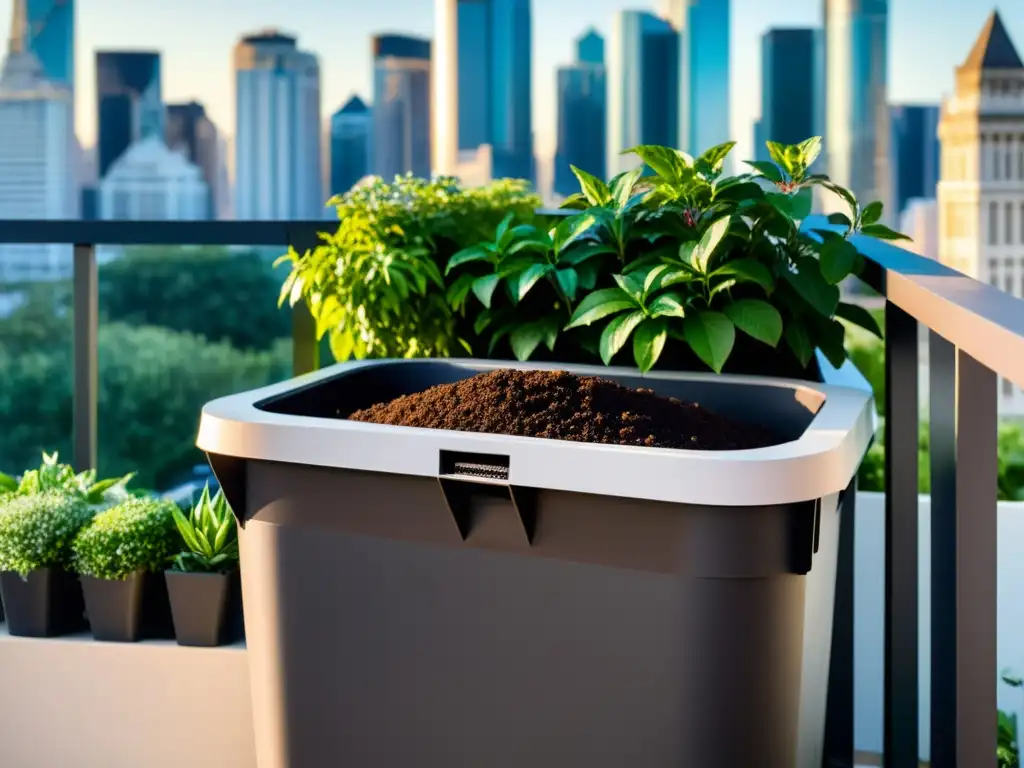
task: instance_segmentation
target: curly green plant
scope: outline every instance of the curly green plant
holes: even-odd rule
[[[112,478],[96,481],[96,470],[88,470],[76,473],[71,465],[60,463],[57,451],[51,454],[43,452],[41,465],[36,469],[26,470],[19,480],[0,473],[0,497],[6,492],[21,496],[41,493],[52,490],[56,490],[82,498],[89,504],[95,506],[105,506],[127,498],[130,494],[126,487],[134,477],[134,472],[119,478]]]
[[[333,356],[338,360],[356,358],[448,356],[468,346],[457,338],[455,314],[446,297],[442,270],[450,254],[489,235],[509,211],[528,221],[541,202],[522,181],[500,180],[479,189],[460,189],[455,179],[444,177],[428,180],[405,176],[387,182],[373,176],[344,195],[330,199],[328,205],[336,207],[340,225],[334,233],[321,235],[321,244],[301,254],[292,249],[274,264],[288,264],[290,271],[282,286],[279,304],[304,302],[315,320],[317,341],[327,335]]]
[[[234,515],[220,489],[211,499],[207,485],[200,498],[187,516],[177,506],[172,510],[177,528],[187,548],[174,558],[174,569],[186,572],[231,572],[237,567],[239,558],[237,531]]]
[[[32,495],[10,496],[0,502],[0,571],[16,572],[24,578],[33,571],[52,566],[65,567],[71,560],[71,543],[74,537],[89,521],[94,513],[82,498],[50,489]]]
[[[605,182],[574,167],[582,189],[563,204],[576,212],[543,239],[524,230],[515,217],[503,222],[490,239],[452,257],[445,272],[452,279],[451,303],[467,300],[466,284],[479,301],[475,323],[479,332],[489,332],[491,349],[506,335],[517,359],[528,360],[541,341],[552,350],[561,338],[569,355],[573,346],[595,353],[608,365],[630,343],[634,362],[644,372],[657,364],[668,344],[681,345],[714,372],[721,372],[732,354],[739,334],[789,355],[805,370],[818,349],[836,367],[846,360],[844,320],[881,335],[876,322],[864,308],[840,301],[839,283],[860,270],[864,262],[857,235],[889,240],[908,239],[881,224],[882,206],[878,201],[862,206],[849,191],[823,176],[806,172],[821,152],[821,139],[814,137],[791,147],[768,141],[771,162],[751,161],[749,173],[723,177],[722,165],[735,143],[717,145],[696,158],[666,146],[637,146],[625,151],[639,158],[643,166]],[[837,195],[849,212],[833,214],[823,226],[807,227],[815,186]],[[596,346],[580,330],[589,328],[600,333]],[[522,300],[536,286],[544,286],[528,303]]]
[[[72,543],[74,569],[80,574],[108,580],[123,579],[140,570],[153,572],[163,570],[173,557],[181,548],[181,540],[175,525],[173,512],[176,507],[175,503],[163,500],[132,498],[97,514],[90,523],[79,531]]]

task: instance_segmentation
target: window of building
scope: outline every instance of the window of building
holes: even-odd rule
[[[997,244],[998,236],[998,204],[994,202],[989,203],[988,222],[988,236],[989,244],[993,245]]]
[[[1013,143],[1010,139],[1012,138],[1008,136],[1007,146],[1005,154],[1005,177],[1009,180],[1014,178],[1013,173],[1013,156],[1014,152]]]
[[[1009,398],[1013,396],[1014,391],[1014,387],[1013,382],[1007,379],[1002,379],[1002,390],[1003,396]]]
[[[1017,177],[1020,179],[1024,179],[1024,134],[1017,136],[1017,162],[1018,168]]]
[[[1004,217],[1005,215],[1004,229],[1005,244],[1010,244],[1014,242],[1013,237],[1013,223],[1014,217],[1013,204],[1008,202],[1005,205]]]
[[[989,273],[989,281],[992,286],[998,288],[999,281],[998,280],[998,270],[999,268],[997,259],[991,259],[988,261]]]
[[[1001,176],[1000,151],[1001,146],[998,135],[991,138],[991,146],[989,154],[991,159],[992,173],[992,180],[1000,180]]]

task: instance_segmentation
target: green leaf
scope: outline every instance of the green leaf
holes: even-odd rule
[[[541,323],[528,323],[518,327],[510,333],[509,341],[516,359],[521,362],[529,359],[538,346],[547,336],[546,330]]]
[[[710,258],[727,233],[731,222],[731,216],[726,215],[713,222],[703,234],[693,253],[693,262],[697,269],[704,273],[706,272]]]
[[[613,276],[620,289],[637,303],[641,303],[644,292],[644,285],[643,278],[634,273],[628,274],[617,274]]]
[[[446,302],[453,308],[458,309],[462,307],[467,299],[472,286],[476,278],[467,272],[459,276],[448,288],[446,292]]]
[[[857,250],[850,241],[843,238],[837,238],[828,240],[821,245],[819,257],[821,273],[825,280],[832,285],[836,285],[850,275],[854,268],[857,255]]]
[[[839,289],[825,280],[821,273],[818,261],[810,257],[803,257],[794,261],[798,271],[785,270],[783,274],[784,278],[809,305],[818,313],[826,317],[831,317],[834,313],[839,301]]]
[[[643,286],[642,295],[645,300],[652,289],[656,290],[655,286],[658,285],[659,278],[669,269],[669,265],[661,263],[651,267],[647,271],[643,279]]]
[[[647,308],[647,310],[651,317],[669,316],[683,318],[685,315],[685,309],[683,304],[675,294],[668,293],[659,296],[654,299]]]
[[[475,261],[486,260],[490,258],[490,253],[479,245],[475,245],[456,252],[449,260],[445,272],[446,275],[450,273],[452,269],[462,264]]]
[[[4,473],[0,473],[0,491],[5,491],[12,492],[16,490],[18,486],[18,482],[12,477]]]
[[[602,332],[599,345],[600,355],[605,365],[609,365],[614,357],[621,349],[635,329],[645,318],[643,311],[636,311],[628,314],[619,315],[611,320]]]
[[[728,316],[716,311],[702,311],[695,314],[690,314],[684,322],[684,333],[687,342],[696,355],[716,373],[720,373],[731,353],[735,340],[735,328]]]
[[[585,195],[581,193],[573,193],[566,198],[560,205],[559,208],[565,210],[584,210],[591,206]]]
[[[883,204],[879,201],[874,201],[865,206],[862,211],[860,222],[862,226],[874,224],[880,220],[883,212]]]
[[[693,165],[693,160],[686,154],[669,147],[653,145],[639,145],[623,151],[622,155],[635,154],[659,176],[670,181],[678,181],[686,169]]]
[[[601,273],[599,260],[589,260],[579,264],[576,268],[578,278],[579,288],[583,290],[589,291],[595,288],[599,274]]]
[[[841,302],[838,306],[835,313],[837,317],[839,317],[870,332],[881,340],[883,337],[883,333],[874,317],[868,310],[861,306],[856,304]]]
[[[814,136],[802,141],[798,146],[801,161],[804,168],[809,168],[819,156],[822,149],[822,137],[818,136]]]
[[[772,141],[766,141],[765,144],[772,161],[779,167],[792,175],[793,168],[790,158],[787,153],[787,147],[783,143]]]
[[[806,368],[809,364],[813,355],[813,347],[809,335],[805,326],[796,320],[787,324],[784,333],[784,339],[787,345],[800,363],[802,367]]]
[[[847,356],[845,345],[845,327],[839,321],[829,318],[817,318],[812,320],[810,327],[816,345],[834,367],[839,368],[845,363]]]
[[[530,266],[520,274],[516,285],[515,296],[516,302],[521,301],[535,284],[546,274],[554,268],[550,264],[539,263]]]
[[[569,165],[572,171],[580,183],[582,193],[589,203],[593,206],[601,206],[609,201],[611,194],[609,188],[604,182],[587,172],[575,166]]]
[[[578,240],[592,228],[598,218],[588,211],[565,219],[555,229],[551,239],[556,253],[560,253]]]
[[[576,266],[591,258],[601,255],[608,254],[618,254],[617,248],[609,244],[588,242],[582,243],[575,243],[571,249],[562,249],[559,253],[557,262],[561,265]]]
[[[813,204],[813,193],[811,187],[800,187],[794,194],[790,196],[790,212],[793,218],[799,220],[805,219],[810,215]]]
[[[570,301],[574,301],[578,287],[578,277],[576,271],[571,268],[561,269],[557,270],[555,274],[557,281],[562,291]]]
[[[720,282],[711,289],[708,296],[709,300],[713,298],[721,292],[729,290],[737,285],[738,281],[733,278],[729,278]]]
[[[765,265],[753,258],[743,258],[728,262],[713,272],[711,276],[735,276],[740,282],[757,284],[770,294],[774,288],[774,280],[770,271]]]
[[[497,227],[495,235],[495,242],[500,242],[508,230],[516,214],[509,212],[502,220]]]
[[[741,299],[725,306],[724,312],[737,328],[753,338],[758,340],[772,347],[776,347],[783,333],[783,322],[781,314],[774,306],[764,300],[756,299]]]
[[[783,176],[781,171],[774,163],[766,161],[745,161],[747,165],[752,167],[770,181],[777,183],[784,181]]]
[[[596,291],[584,297],[573,313],[565,330],[580,326],[588,326],[598,320],[621,311],[635,308],[635,302],[628,297],[619,287],[613,287]]]
[[[616,209],[620,211],[624,209],[632,196],[632,191],[643,172],[642,166],[627,172],[616,176],[611,185],[611,192],[615,203]]]
[[[493,295],[496,288],[504,275],[498,273],[494,273],[475,279],[472,285],[472,290],[478,299],[486,308],[490,308]]]
[[[870,224],[861,227],[860,232],[865,235],[883,240],[896,241],[903,240],[910,241],[913,239],[902,233],[895,231],[884,225],[878,224]]]
[[[666,288],[676,284],[693,282],[696,278],[693,272],[685,269],[671,271],[664,274],[660,281],[660,288]]]
[[[736,142],[731,141],[714,146],[703,152],[697,159],[695,163],[696,167],[707,175],[713,176],[720,173],[725,159],[735,146]]]
[[[634,332],[633,341],[634,359],[641,373],[646,373],[655,365],[663,350],[667,337],[665,321],[661,319],[648,319],[641,323]]]
[[[827,219],[830,224],[843,226],[848,229],[853,226],[849,217],[842,213],[833,213],[828,215]]]

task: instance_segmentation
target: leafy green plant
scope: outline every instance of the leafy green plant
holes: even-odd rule
[[[491,240],[454,255],[447,265],[446,275],[454,275],[454,303],[464,310],[470,291],[481,301],[476,330],[490,333],[489,352],[507,335],[515,357],[528,360],[542,340],[550,350],[562,338],[567,346],[587,347],[588,337],[574,332],[594,325],[602,332],[593,349],[607,365],[631,341],[633,360],[643,372],[655,366],[669,345],[680,344],[711,370],[721,373],[736,346],[738,333],[770,348],[783,348],[804,369],[810,364],[817,348],[836,366],[846,361],[844,319],[880,335],[875,319],[861,307],[841,302],[838,284],[863,266],[863,258],[852,238],[856,233],[882,239],[908,239],[879,223],[883,207],[876,201],[862,207],[850,192],[823,176],[806,173],[821,151],[821,139],[814,137],[791,147],[769,142],[770,162],[750,161],[751,172],[724,178],[721,168],[734,143],[715,146],[696,158],[669,147],[639,146],[629,149],[653,175],[643,176],[641,167],[606,183],[576,168],[582,191],[568,199],[564,206],[577,212],[543,238],[519,228],[514,217],[504,220]],[[829,227],[805,228],[816,186],[838,195],[849,211],[829,216]],[[542,298],[524,307],[524,294],[544,279],[549,287]],[[508,290],[501,307],[494,307],[493,288],[504,282]],[[482,297],[476,286],[486,286],[489,292]]]
[[[1019,768],[1020,764],[1017,717],[1001,710],[998,713],[997,750],[997,763],[1000,768]],[[1013,688],[1019,688],[1024,687],[1024,680],[1005,671],[1001,676],[1002,682]]]
[[[187,549],[174,557],[174,569],[187,572],[230,572],[237,567],[239,556],[236,522],[231,509],[220,489],[211,499],[207,485],[197,502],[187,516],[177,506],[172,510],[175,523]]]
[[[181,540],[174,522],[175,503],[163,500],[131,498],[98,514],[76,534],[72,542],[74,568],[80,574],[111,580],[124,579],[138,570],[161,571],[181,548]]]
[[[26,578],[31,571],[51,566],[66,566],[70,560],[70,544],[74,536],[91,519],[93,512],[83,498],[51,489],[30,495],[11,495],[0,502],[0,571],[15,572]]]
[[[335,233],[322,235],[322,244],[301,254],[292,249],[274,264],[289,264],[290,271],[282,287],[279,304],[305,302],[315,320],[317,340],[327,336],[335,359],[386,357],[449,356],[468,345],[458,338],[455,312],[447,299],[443,270],[449,255],[490,235],[508,212],[527,222],[541,202],[522,181],[501,180],[479,189],[461,189],[453,178],[421,179],[405,176],[388,183],[375,177],[327,203],[336,208],[340,224]]]
[[[42,456],[42,464],[36,469],[27,470],[21,477],[20,481],[0,472],[0,495],[6,492],[21,496],[43,493],[54,490],[79,497],[94,506],[101,506],[110,504],[126,498],[130,495],[126,488],[136,473],[131,473],[119,478],[112,478],[96,481],[96,470],[87,470],[77,474],[70,465],[59,463],[58,452],[48,454],[44,452]]]

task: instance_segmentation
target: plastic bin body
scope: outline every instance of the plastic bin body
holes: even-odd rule
[[[727,415],[758,420],[791,440],[781,445],[752,451],[706,452],[626,447],[373,425],[307,415],[344,411],[507,364],[386,361],[339,366],[289,383],[211,403],[205,410],[199,438],[240,520],[243,587],[259,768],[407,768],[817,768],[821,766],[841,500],[875,429],[871,395],[860,390],[769,380],[572,368],[697,401]],[[481,463],[494,468],[485,478],[463,471]]]

